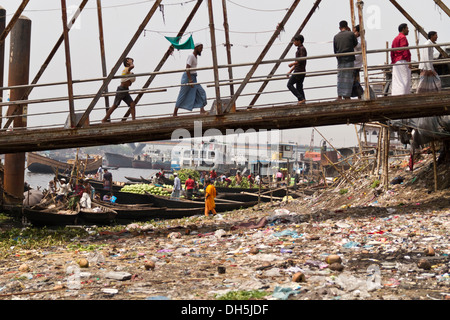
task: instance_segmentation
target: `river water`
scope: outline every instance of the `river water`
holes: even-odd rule
[[[140,177],[149,178],[160,170],[149,169],[129,168],[120,168],[116,169],[109,169],[113,177],[113,181],[124,182],[130,182],[126,177],[133,177],[138,178]],[[28,169],[25,169],[25,182],[29,184],[33,189],[40,189],[47,188],[48,182],[54,178],[54,174],[47,174],[30,172]]]

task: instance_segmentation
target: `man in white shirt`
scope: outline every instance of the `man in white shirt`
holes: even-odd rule
[[[191,111],[195,108],[200,108],[200,114],[208,114],[204,109],[207,103],[207,99],[205,90],[203,89],[201,85],[197,83],[197,70],[190,71],[189,68],[197,68],[198,61],[197,57],[201,55],[203,49],[203,45],[201,43],[197,43],[194,48],[193,53],[188,56],[186,64],[186,72],[184,72],[181,81],[181,85],[178,97],[177,99],[173,116],[177,116],[178,109],[180,108],[185,109]]]
[[[172,190],[171,198],[175,199],[179,199],[180,198],[181,188],[181,182],[179,178],[177,173],[175,171],[174,176],[175,176],[174,181],[173,192]]]
[[[438,75],[433,66],[433,53],[434,47],[421,48],[421,61],[419,65],[420,73],[420,77],[418,86],[417,93],[440,91],[441,89],[441,81]],[[437,32],[431,30],[428,34],[428,40],[423,44],[428,45],[435,44],[438,37]]]

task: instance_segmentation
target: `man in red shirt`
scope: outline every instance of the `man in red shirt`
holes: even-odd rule
[[[411,94],[411,65],[409,64],[411,61],[411,55],[410,50],[406,49],[407,50],[399,50],[391,51],[391,60],[393,65],[392,72],[392,77],[391,94],[396,95]],[[393,40],[392,44],[392,48],[406,47],[410,46],[406,37],[409,33],[409,29],[407,24],[403,23],[398,27],[399,33],[397,37]]]
[[[192,199],[193,193],[195,186],[195,181],[193,180],[191,175],[189,175],[189,176],[185,183],[186,193],[187,200],[188,199]]]

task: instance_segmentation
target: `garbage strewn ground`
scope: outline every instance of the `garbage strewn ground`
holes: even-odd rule
[[[450,196],[448,168],[442,165],[438,167],[439,191],[434,191],[433,167],[430,155],[424,155],[412,173],[402,161],[392,165],[390,175],[392,183],[388,191],[380,187],[370,175],[353,176],[352,184],[318,190],[312,195],[305,195],[295,200],[262,204],[253,208],[225,213],[210,217],[197,216],[186,219],[149,223],[135,223],[107,230],[79,226],[86,231],[86,236],[73,238],[70,243],[42,248],[24,249],[11,248],[11,254],[0,262],[0,299],[7,300],[25,299],[30,300],[207,300],[230,299],[285,300],[450,300],[450,262],[449,258]]]

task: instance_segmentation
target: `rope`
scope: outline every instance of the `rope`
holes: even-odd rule
[[[250,10],[254,11],[267,12],[285,11],[286,11],[290,8],[276,9],[258,9],[245,6],[238,4],[230,0],[227,0],[228,2],[240,7]]]

